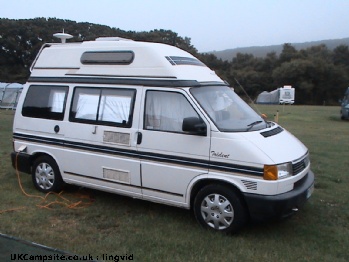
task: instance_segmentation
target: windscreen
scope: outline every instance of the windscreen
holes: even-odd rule
[[[266,123],[262,117],[260,116],[247,104],[230,88],[227,86],[209,86],[205,87],[194,87],[190,89],[191,93],[215,124],[220,131],[227,132],[236,132],[260,130],[266,128]]]

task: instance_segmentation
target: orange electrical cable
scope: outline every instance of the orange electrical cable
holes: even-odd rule
[[[15,167],[18,183],[21,190],[24,195],[28,197],[34,197],[42,199],[45,199],[41,196],[35,195],[31,195],[25,192],[25,190],[23,188],[20,177],[18,169],[18,157],[19,153],[17,153],[16,156]]]
[[[59,193],[51,192],[47,193],[43,198],[43,196],[35,195],[28,194],[23,188],[18,169],[18,157],[19,153],[16,154],[15,168],[19,186],[23,194],[28,197],[38,198],[42,199],[40,203],[36,205],[37,207],[42,208],[51,209],[51,206],[55,205],[59,205],[63,206],[67,208],[74,209],[83,208],[88,206],[92,204],[95,200],[90,197],[82,194],[78,195],[76,194],[72,196],[75,197],[82,199],[86,199],[89,201],[85,201],[79,200],[77,202],[73,202],[73,201],[65,197],[63,197],[63,190]],[[58,198],[54,201],[50,202],[49,203],[47,197],[52,194],[54,195]],[[12,209],[10,210],[0,211],[0,214],[5,212],[18,210],[20,209],[24,209],[24,207],[20,208]],[[61,198],[61,201],[56,200]]]
[[[25,207],[18,207],[20,208],[15,208],[11,209],[3,210],[0,211],[0,214],[8,212],[11,212],[23,209],[25,209]]]

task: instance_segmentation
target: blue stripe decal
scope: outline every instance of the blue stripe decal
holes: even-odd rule
[[[41,143],[69,148],[78,149],[88,151],[120,156],[124,157],[135,158],[142,160],[146,160],[160,162],[164,162],[184,166],[188,166],[220,171],[227,172],[244,174],[256,176],[260,177],[263,176],[263,169],[254,167],[230,164],[230,163],[219,162],[183,157],[178,157],[171,155],[159,154],[155,153],[132,150],[122,149],[106,146],[96,145],[84,143],[68,141],[63,139],[59,139],[36,136],[17,133],[14,133],[12,138],[32,142]]]

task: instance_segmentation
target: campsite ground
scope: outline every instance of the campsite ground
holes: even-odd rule
[[[81,255],[92,255],[101,259],[103,254],[110,256],[104,261],[111,261],[117,255],[133,255],[133,261],[258,261],[349,261],[349,206],[347,202],[349,198],[348,154],[349,142],[349,121],[340,121],[339,107],[305,106],[259,106],[259,112],[269,114],[269,119],[273,119],[273,115],[279,112],[279,123],[298,138],[309,148],[313,170],[316,176],[315,192],[305,207],[294,216],[286,220],[276,222],[272,221],[258,224],[250,224],[237,235],[229,236],[204,230],[197,224],[189,211],[97,191],[70,187],[63,193],[63,197],[76,204],[69,207],[65,204],[54,204],[47,208],[42,207],[55,201],[64,202],[62,198],[50,194],[44,202],[41,198],[25,196],[20,190],[15,171],[11,166],[9,155],[12,149],[11,131],[13,116],[13,111],[0,110],[0,233],[35,242]],[[21,184],[29,195],[44,196],[35,190],[28,175],[20,174]]]

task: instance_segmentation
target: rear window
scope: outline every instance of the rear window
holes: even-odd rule
[[[34,85],[29,87],[23,106],[22,111],[22,115],[28,117],[49,119],[56,120],[63,120],[68,90],[68,86],[58,86],[38,85]]]

